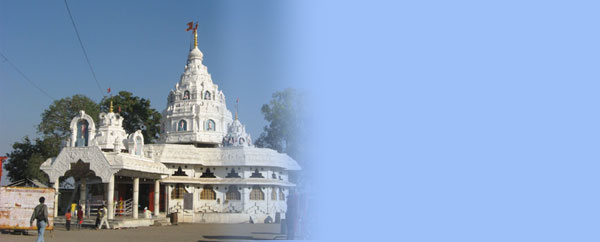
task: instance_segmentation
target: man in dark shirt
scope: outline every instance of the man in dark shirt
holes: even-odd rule
[[[38,235],[37,242],[44,242],[44,233],[45,229],[48,224],[48,209],[46,205],[44,204],[45,200],[45,198],[40,196],[39,200],[40,204],[36,206],[30,220],[30,226],[34,226],[33,225],[34,218],[38,222],[36,223],[38,231]]]

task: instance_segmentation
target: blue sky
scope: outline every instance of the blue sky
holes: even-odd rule
[[[98,88],[85,61],[63,1],[1,1],[0,6],[0,50],[35,83],[56,99],[82,93],[97,102],[110,86],[114,94],[121,90],[131,91],[136,95],[151,100],[152,107],[161,112],[165,107],[167,94],[174,86],[183,71],[190,45],[191,31],[186,33],[186,23],[193,20],[199,22],[199,47],[204,54],[204,62],[216,83],[225,94],[229,110],[235,112],[235,100],[239,97],[240,120],[247,125],[247,130],[256,139],[260,134],[265,123],[259,107],[269,101],[272,93],[288,87],[298,87],[289,75],[283,75],[289,66],[288,61],[292,55],[290,21],[289,14],[290,6],[276,1],[266,1],[251,3],[240,1],[179,1],[175,2],[159,1],[103,1],[91,2],[69,1],[70,8],[102,89]],[[2,63],[0,71],[2,104],[0,122],[0,154],[10,152],[10,145],[24,136],[36,136],[35,127],[39,122],[42,111],[50,105],[52,100],[34,88],[6,63]]]
[[[506,1],[314,1],[188,2],[122,5],[116,2],[71,5],[100,80],[111,84],[114,90],[137,90],[136,95],[150,98],[157,109],[163,109],[167,92],[177,80],[185,61],[189,35],[181,30],[190,18],[200,18],[200,45],[210,72],[227,96],[230,107],[235,96],[245,101],[241,116],[253,135],[259,135],[262,117],[257,109],[270,98],[270,93],[294,85],[308,89],[312,98],[309,115],[314,124],[306,131],[313,162],[318,167],[316,176],[317,222],[318,233],[326,240],[351,241],[599,241],[600,212],[599,179],[600,116],[597,111],[600,103],[600,45],[598,3],[594,1]],[[0,38],[2,51],[43,87],[60,97],[80,93],[100,98],[82,57],[62,3],[55,1],[28,7],[2,1]],[[2,142],[12,142],[26,134],[32,134],[40,112],[50,103],[2,64],[2,114],[2,130]]]

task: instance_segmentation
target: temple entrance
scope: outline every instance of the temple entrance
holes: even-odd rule
[[[154,196],[153,187],[151,187],[151,184],[147,183],[144,184],[140,184],[139,208],[139,212],[144,210],[144,208],[150,209],[151,199],[153,204]]]
[[[164,207],[165,199],[164,195],[165,187],[164,185],[160,185],[159,192],[159,212],[164,212],[165,210],[165,205]],[[148,188],[150,189],[148,198],[149,200],[148,209],[152,211],[153,212],[155,212],[155,195],[154,188],[152,187]]]
[[[87,217],[96,215],[99,208],[105,200],[105,191],[104,186],[100,177],[96,176],[95,172],[90,169],[90,165],[80,160],[70,164],[70,169],[65,172],[63,177],[72,177],[74,182],[74,189],[69,198],[64,198],[60,199],[61,203],[58,204],[57,210],[59,214],[65,214],[70,208],[71,212],[81,209],[84,213],[84,216]]]
[[[165,213],[165,208],[166,202],[167,200],[165,199],[166,195],[166,186],[164,185],[160,185],[160,191],[159,206],[159,210],[161,213]]]
[[[72,204],[80,205],[87,216],[96,215],[98,210],[102,205],[106,205],[108,209],[108,219],[112,219],[116,216],[130,217],[134,219],[141,218],[140,214],[146,208],[157,206],[157,200],[163,200],[163,196],[154,196],[159,190],[160,186],[158,180],[166,173],[161,169],[166,169],[164,165],[149,162],[133,161],[137,165],[131,166],[115,161],[114,157],[106,155],[102,150],[95,147],[64,147],[55,160],[43,163],[40,167],[48,176],[54,188],[58,190],[60,181],[65,177],[72,177],[75,186],[68,199],[60,198],[64,194],[56,193],[55,197],[54,216],[63,215]],[[61,201],[61,206],[57,205]]]

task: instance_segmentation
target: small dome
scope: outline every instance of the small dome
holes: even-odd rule
[[[194,48],[190,51],[188,59],[202,59],[203,57],[203,55],[201,51],[196,47]]]
[[[246,133],[244,125],[237,119],[228,126],[228,133],[223,139],[222,145],[226,147],[237,146],[253,146],[252,141],[250,135]]]

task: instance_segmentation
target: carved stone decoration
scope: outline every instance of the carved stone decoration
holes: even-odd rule
[[[226,133],[224,124],[231,123],[233,120],[231,112],[227,110],[226,103],[218,99],[224,99],[223,93],[213,81],[206,67],[202,62],[202,53],[198,48],[194,48],[190,52],[187,63],[179,81],[175,85],[175,89],[170,92],[168,96],[169,101],[162,113],[161,125],[163,124],[166,129],[161,134],[161,141],[168,143],[209,143],[217,145],[221,143],[222,138]],[[188,129],[180,130],[170,125],[178,121],[183,118],[193,118],[188,121]],[[183,100],[187,90],[192,98],[187,100]],[[210,124],[205,124],[204,121],[211,119],[214,121]],[[199,120],[198,124],[191,120]],[[188,134],[182,137],[181,133]],[[209,133],[214,136],[205,135]]]
[[[216,213],[220,212],[216,204],[204,203],[203,205],[199,207],[195,210],[196,212],[205,213]]]
[[[259,206],[257,202],[254,202],[254,204],[248,208],[247,208],[245,212],[249,214],[268,214],[268,212],[262,207],[264,206]]]
[[[240,213],[243,211],[243,207],[241,202],[238,202],[226,201],[227,204],[223,210],[223,212],[228,213]]]
[[[174,172],[172,176],[187,176],[187,175],[182,169],[180,165],[177,170],[177,171]]]
[[[111,165],[98,146],[91,146],[89,147],[65,147],[54,160],[44,162],[40,168],[42,170],[48,174],[50,181],[53,181],[64,175],[67,171],[71,169],[71,164],[77,163],[79,161],[89,164],[89,169],[94,172],[96,176],[100,177],[103,183],[108,183],[111,177],[117,171],[112,169]]]
[[[127,135],[122,125],[124,119],[117,113],[109,112],[107,113],[100,113],[99,117],[100,119],[100,124],[98,129],[98,133],[95,138],[95,142],[101,149],[108,150],[112,150],[117,151],[116,145],[121,149],[125,148],[124,140],[126,142],[125,138]]]
[[[144,139],[141,130],[137,130],[137,131],[129,135],[127,141],[127,147],[129,154],[131,154],[137,156],[144,157],[143,146],[144,148]]]
[[[71,134],[69,142],[69,146],[71,147],[75,147],[76,145],[77,137],[78,123],[83,120],[87,121],[87,123],[88,127],[86,127],[88,134],[88,146],[93,143],[96,132],[96,129],[95,124],[92,118],[92,117],[87,114],[86,114],[84,110],[80,110],[79,114],[73,118],[70,124]]]
[[[223,137],[222,145],[225,147],[240,147],[238,146],[247,147],[253,147],[251,136],[245,132],[245,127],[240,121],[236,119],[227,127],[227,135]]]

